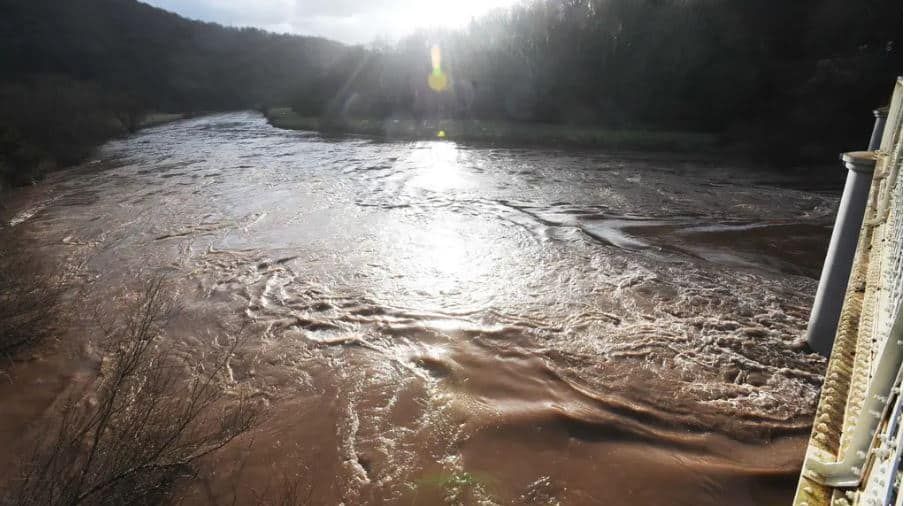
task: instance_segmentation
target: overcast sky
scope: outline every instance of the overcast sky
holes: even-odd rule
[[[369,43],[378,38],[397,39],[419,28],[463,26],[472,18],[497,8],[514,4],[515,0],[285,0],[142,0],[148,3],[191,18],[234,26],[251,26],[277,32],[321,36],[348,43]]]

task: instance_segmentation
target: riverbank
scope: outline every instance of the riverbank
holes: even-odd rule
[[[164,124],[183,119],[190,116],[185,113],[153,113],[147,115],[140,123],[140,128],[147,128]]]
[[[103,126],[102,132],[94,134],[90,138],[71,142],[63,148],[52,149],[31,141],[20,133],[12,130],[0,131],[0,205],[3,200],[3,192],[10,188],[28,185],[40,180],[47,174],[80,163],[89,157],[96,148],[111,139],[132,133],[136,130],[158,126],[189,117],[188,113],[171,113],[153,112],[146,115],[136,123],[137,127],[130,129],[122,119],[111,116],[107,116],[92,120]]]
[[[288,108],[271,108],[264,113],[271,125],[284,129],[303,130],[362,135],[382,138],[419,140],[444,139],[465,142],[477,142],[510,145],[524,144],[549,146],[556,145],[576,147],[679,152],[699,152],[708,153],[725,151],[718,136],[710,133],[693,132],[637,130],[614,130],[595,127],[504,121],[451,119],[433,120],[398,119],[347,119],[339,123],[335,122],[325,123],[320,118],[300,115]]]

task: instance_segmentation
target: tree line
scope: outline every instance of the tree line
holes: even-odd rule
[[[752,157],[798,162],[833,159],[841,150],[865,147],[873,119],[871,110],[884,104],[901,69],[901,1],[794,0],[536,0],[477,19],[461,30],[418,32],[392,46],[376,47],[351,54],[300,88],[292,105],[297,113],[333,117],[460,117],[634,129],[713,132]],[[435,45],[443,52],[441,65],[447,84],[440,92],[429,86],[432,65],[430,52]]]
[[[459,30],[423,30],[392,44],[349,46],[321,38],[281,35],[192,21],[133,0],[0,0],[0,172],[8,179],[27,180],[41,163],[64,165],[78,161],[104,140],[137,127],[146,111],[190,112],[290,105],[300,114],[320,116],[340,126],[345,118],[420,118],[453,117],[639,129],[713,132],[754,156],[767,154],[787,161],[830,160],[840,150],[863,147],[873,118],[868,112],[886,100],[894,78],[901,73],[901,1],[883,0],[534,0],[481,17]]]

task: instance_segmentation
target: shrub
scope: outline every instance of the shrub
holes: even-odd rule
[[[172,356],[162,344],[163,325],[176,311],[175,305],[164,294],[164,280],[157,278],[148,282],[143,294],[124,320],[109,329],[106,339],[106,355],[98,381],[90,395],[67,402],[57,422],[35,444],[35,452],[23,468],[8,497],[8,502],[19,505],[135,504],[155,504],[171,496],[178,480],[194,475],[193,463],[221,448],[254,425],[260,411],[244,395],[227,400],[226,391],[233,388],[226,374],[228,362],[241,341],[236,338],[204,365],[190,366]]]

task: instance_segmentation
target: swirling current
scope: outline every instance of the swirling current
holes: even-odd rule
[[[190,361],[225,332],[242,332],[248,339],[228,371],[234,381],[247,383],[270,408],[266,420],[250,434],[204,464],[213,471],[189,502],[238,493],[241,503],[275,475],[300,476],[314,504],[782,504],[790,500],[821,383],[825,360],[806,351],[801,342],[838,195],[802,189],[769,173],[686,157],[458,145],[454,141],[390,142],[277,130],[254,112],[201,117],[148,129],[104,146],[94,160],[19,193],[3,212],[0,236],[20,254],[39,257],[67,274],[81,315],[61,333],[60,346],[12,369],[0,392],[10,409],[1,421],[0,445],[12,449],[24,430],[96,367],[98,325],[91,310],[117,311],[125,289],[151,273],[166,271],[184,309],[167,327],[167,346]]]

